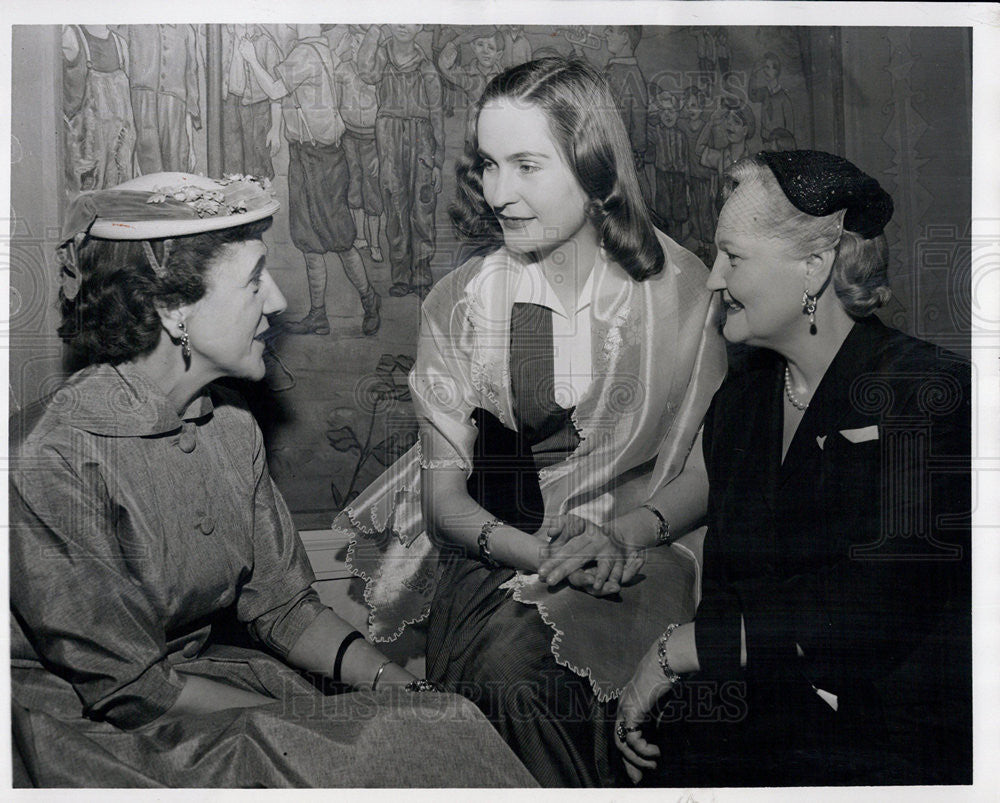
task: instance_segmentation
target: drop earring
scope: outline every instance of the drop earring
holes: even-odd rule
[[[177,324],[181,332],[180,342],[182,350],[182,355],[185,360],[190,360],[191,354],[189,336],[186,330],[185,323],[182,321]]]
[[[815,322],[815,315],[818,297],[817,295],[810,295],[805,289],[802,299],[802,313],[809,316],[809,333],[814,336],[817,334],[817,328]]]

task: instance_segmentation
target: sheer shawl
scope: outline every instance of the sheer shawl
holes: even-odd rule
[[[725,373],[725,349],[717,327],[718,306],[705,286],[707,271],[698,258],[661,234],[666,261],[661,274],[639,283],[602,254],[595,265],[591,311],[594,381],[572,415],[582,442],[567,459],[538,473],[547,516],[570,512],[600,524],[639,505],[681,472],[710,402]],[[371,638],[377,641],[395,640],[407,625],[427,616],[436,585],[438,547],[425,531],[420,504],[420,469],[431,467],[459,467],[468,472],[477,431],[469,416],[475,407],[483,408],[514,430],[509,371],[510,313],[523,261],[503,248],[464,264],[439,282],[423,304],[417,359],[409,379],[419,426],[419,441],[335,519],[333,527],[349,534],[348,567],[365,580]],[[642,652],[666,624],[665,617],[693,617],[698,574],[690,551],[678,563],[681,547],[665,561],[651,551],[644,571],[648,578],[623,592],[619,601],[597,599],[568,587],[552,593],[532,575],[519,575],[511,582],[516,599],[536,606],[553,631],[553,653],[560,663],[587,677],[603,700],[618,693]],[[620,651],[623,630],[636,655],[629,657]],[[650,627],[649,639],[635,630]]]

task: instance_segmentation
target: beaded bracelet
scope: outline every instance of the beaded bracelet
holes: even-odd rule
[[[499,564],[493,559],[489,544],[489,537],[494,529],[505,524],[500,518],[494,518],[484,523],[477,540],[480,559],[491,569],[499,568]]]
[[[681,624],[672,622],[658,639],[658,645],[657,654],[660,667],[667,679],[673,684],[680,682],[682,678],[670,667],[667,655],[667,643],[670,637],[673,633]]]
[[[420,693],[423,692],[442,692],[443,688],[439,684],[425,679],[415,679],[407,683],[403,688],[408,692]]]

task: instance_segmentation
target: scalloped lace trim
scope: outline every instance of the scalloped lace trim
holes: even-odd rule
[[[624,692],[622,688],[606,691],[598,680],[594,677],[590,668],[580,667],[562,657],[560,648],[565,634],[555,623],[551,617],[546,605],[541,602],[527,600],[523,599],[522,591],[534,574],[526,575],[519,572],[516,576],[500,587],[511,589],[513,598],[523,604],[536,606],[543,621],[554,632],[550,644],[550,651],[558,664],[567,668],[576,674],[587,679],[591,686],[592,690],[599,702],[604,703],[619,697]]]
[[[472,466],[466,461],[459,457],[451,458],[445,458],[434,460],[428,460],[424,457],[421,440],[419,434],[415,443],[419,465],[423,469],[455,468],[460,469],[469,474],[472,470]]]
[[[373,633],[373,624],[379,609],[372,601],[372,585],[376,579],[367,575],[353,564],[353,557],[357,539],[351,535],[348,548],[346,564],[350,572],[365,581],[365,589],[363,595],[364,600],[369,610],[367,619],[368,627],[368,636],[371,641],[381,643],[390,643],[398,639],[402,634],[407,626],[417,624],[426,619],[430,612],[430,603],[424,606],[416,618],[412,619],[403,619],[392,633],[388,635],[377,635]]]
[[[388,643],[398,639],[408,625],[416,624],[426,619],[430,612],[430,601],[425,605],[415,619],[403,619],[395,630],[388,636],[378,636],[373,633],[373,625],[380,609],[373,601],[373,585],[377,578],[368,575],[353,562],[359,532],[366,537],[374,537],[387,529],[391,529],[392,534],[400,544],[405,546],[405,539],[392,526],[397,505],[394,499],[389,515],[381,529],[376,529],[373,521],[371,528],[362,524],[350,505],[342,511],[356,530],[347,532],[334,521],[330,529],[348,535],[348,547],[345,562],[347,569],[355,576],[364,580],[365,584],[363,598],[369,610],[367,619],[369,639],[375,642]],[[396,493],[406,493],[414,491],[411,485],[403,485]]]

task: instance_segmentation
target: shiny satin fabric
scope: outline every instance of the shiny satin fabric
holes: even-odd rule
[[[10,671],[19,691],[12,704],[15,787],[329,788],[364,787],[530,787],[537,784],[474,705],[453,694],[415,694],[398,689],[364,690],[324,696],[295,670],[260,650],[213,644],[202,654],[175,664],[185,675],[203,677],[275,698],[272,704],[159,720],[129,731],[79,717],[80,703],[70,684],[45,669],[15,664]]]
[[[594,380],[572,415],[582,442],[567,459],[538,472],[547,516],[571,512],[600,525],[641,504],[681,472],[709,404],[724,375],[726,362],[724,345],[717,328],[717,307],[705,285],[707,270],[696,257],[660,233],[666,260],[662,273],[638,283],[601,253],[594,267],[591,313]],[[370,634],[376,640],[390,640],[427,615],[437,579],[437,546],[425,532],[420,505],[420,468],[460,467],[468,472],[477,431],[469,416],[476,407],[485,409],[511,429],[516,427],[510,388],[509,357],[511,309],[523,261],[502,248],[484,257],[471,260],[440,281],[423,305],[417,360],[409,380],[420,425],[419,443],[391,467],[334,520],[334,527],[350,534],[349,568],[366,580],[365,598],[370,608]],[[620,676],[607,677],[607,636],[632,626],[635,612],[627,599],[595,601],[604,615],[597,630],[578,614],[587,595],[568,587],[545,595],[544,618],[553,630],[553,651],[560,663],[590,678],[596,693],[605,698],[621,688]],[[514,580],[525,603],[538,605],[542,598],[527,592],[533,579],[521,575]],[[649,642],[636,642],[636,656],[619,655],[615,663],[632,667]],[[692,560],[682,551],[660,550],[664,563]],[[679,595],[693,594],[693,578]]]

